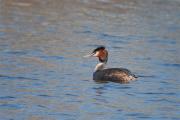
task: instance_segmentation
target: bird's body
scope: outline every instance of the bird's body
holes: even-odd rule
[[[122,68],[108,68],[110,69],[106,69],[95,71],[93,74],[93,79],[98,81],[99,80],[106,81],[119,82],[123,83],[127,83],[132,80],[135,80],[136,76],[131,73],[128,69]]]
[[[97,81],[110,81],[123,83],[127,83],[131,81],[136,79],[137,77],[133,74],[127,69],[123,68],[105,68],[106,62],[107,64],[108,57],[108,53],[106,49],[104,49],[106,48],[102,46],[97,48],[91,53],[92,54],[88,56],[92,56],[97,57],[99,58],[99,62],[96,66],[93,74],[93,79]]]

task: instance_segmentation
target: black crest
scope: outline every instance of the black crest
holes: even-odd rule
[[[93,54],[94,53],[100,50],[104,50],[106,48],[104,46],[101,46],[97,47],[97,48],[93,50]]]

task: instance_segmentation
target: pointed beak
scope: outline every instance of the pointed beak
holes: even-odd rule
[[[89,54],[84,56],[82,56],[86,58],[94,56],[94,53]]]

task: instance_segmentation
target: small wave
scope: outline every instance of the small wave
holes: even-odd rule
[[[180,64],[176,63],[171,63],[173,64],[168,63],[164,63],[166,64],[162,64],[163,66],[170,67],[175,67],[180,68]]]
[[[137,75],[138,79],[139,77],[148,78],[156,78],[156,76],[152,75]]]
[[[1,104],[0,107],[10,109],[19,109],[23,108],[23,105],[21,104]]]
[[[1,96],[0,99],[4,100],[5,98],[5,100],[8,99],[15,99],[17,97],[9,96]]]
[[[44,94],[41,94],[37,96],[44,97],[52,97],[52,96]]]
[[[31,78],[19,76],[12,76],[0,75],[0,78],[11,80],[15,80],[19,79],[26,80],[37,80],[39,79],[33,78]]]

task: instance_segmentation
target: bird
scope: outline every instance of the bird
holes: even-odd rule
[[[107,81],[123,83],[129,83],[131,81],[136,80],[137,76],[135,76],[135,75],[131,73],[131,71],[125,68],[105,68],[106,64],[108,60],[108,52],[105,47],[106,46],[98,46],[97,48],[93,50],[90,54],[83,56],[86,57],[97,57],[99,61],[99,62],[96,66],[93,73],[93,80],[98,81]]]

